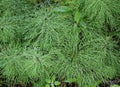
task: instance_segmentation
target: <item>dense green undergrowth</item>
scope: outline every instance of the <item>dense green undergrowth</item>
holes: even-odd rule
[[[5,83],[9,85],[9,87],[13,87],[14,84],[20,84],[24,86],[30,82],[36,87],[45,87],[45,85],[49,86],[46,81],[50,79],[55,75],[55,80],[60,82],[61,87],[65,86],[64,82],[69,83],[75,82],[77,87],[96,87],[100,82],[114,77],[120,75],[120,46],[120,28],[119,30],[120,24],[120,12],[119,7],[120,1],[118,0],[110,1],[112,0],[87,0],[85,1],[81,0],[77,0],[77,3],[66,2],[63,3],[62,1],[58,3],[57,1],[46,0],[46,2],[42,2],[38,4],[32,4],[28,2],[30,1],[24,0],[0,0],[0,74],[0,79],[6,78],[5,82],[1,80],[0,83],[1,84]],[[66,12],[65,13],[66,9],[71,9],[75,3],[76,9],[72,9],[72,13]],[[77,12],[73,12],[80,10],[80,14]],[[77,18],[73,17],[77,14]],[[70,1],[76,1],[72,0]]]

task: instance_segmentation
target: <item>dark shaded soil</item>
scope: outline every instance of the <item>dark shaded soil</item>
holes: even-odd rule
[[[100,87],[110,87],[110,85],[117,84],[115,85],[120,85],[120,76],[117,77],[116,77],[113,79],[109,80],[105,82],[100,83],[99,86]]]
[[[118,76],[113,79],[108,80],[104,82],[100,83],[98,87],[110,87],[110,85],[117,84],[115,85],[120,85],[120,76]],[[65,87],[63,86],[68,87],[76,87],[78,85],[75,83],[69,83],[71,84],[67,83],[63,83],[62,82],[61,87]],[[29,83],[25,86],[20,85],[22,84],[16,84],[11,87],[33,87],[33,84],[31,83]],[[4,84],[2,84],[1,87],[10,87],[8,85]]]

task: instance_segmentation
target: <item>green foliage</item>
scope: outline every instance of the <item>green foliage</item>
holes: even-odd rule
[[[109,87],[120,87],[119,85],[112,85]]]
[[[98,82],[103,81],[106,79],[111,78],[117,75],[119,75],[120,71],[119,67],[120,65],[119,45],[117,44],[119,39],[119,17],[120,12],[118,8],[120,1],[118,0],[111,1],[109,0],[65,0],[67,1],[61,0],[54,0],[55,3],[49,7],[46,3],[40,3],[40,8],[35,5],[31,5],[27,0],[0,0],[0,64],[1,76],[6,78],[7,84],[12,84],[8,82],[14,81],[14,83],[25,84],[29,82],[33,83],[35,87],[44,87],[47,82],[47,87],[58,85],[62,84],[61,81],[70,83],[75,82],[80,86],[84,87],[93,87],[99,84]],[[47,2],[52,3],[52,0],[47,0]],[[114,40],[113,36],[117,37],[117,40]],[[110,27],[110,30],[107,28]],[[55,76],[54,78],[51,76]],[[38,82],[35,81],[38,80]]]
[[[54,9],[55,12],[66,13],[72,16],[73,14],[73,17],[74,21],[78,24],[80,20],[81,16],[80,14],[79,3],[75,0],[73,0],[69,1],[71,0],[66,0],[64,4],[64,6],[60,6],[55,8]]]
[[[53,75],[51,79],[46,79],[46,83],[47,83],[45,87],[52,87],[59,86],[61,83],[59,81],[55,81],[56,77],[54,76]]]

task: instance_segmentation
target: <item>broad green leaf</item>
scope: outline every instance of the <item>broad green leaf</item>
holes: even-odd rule
[[[54,83],[56,86],[62,84],[58,81],[54,81],[56,82]]]
[[[47,84],[48,83],[49,83],[53,82],[49,79],[46,79]]]
[[[54,8],[54,12],[63,12],[64,13],[72,11],[73,9],[68,6],[62,6]]]
[[[51,87],[54,87],[54,84],[51,84]]]
[[[37,83],[34,83],[33,87],[40,87],[41,82]]]
[[[100,81],[96,81],[98,82],[93,82],[88,84],[88,85],[83,86],[85,87],[96,87],[102,82]]]
[[[47,83],[45,87],[50,87],[49,83],[48,85]]]
[[[120,87],[119,85],[112,85],[109,87]]]
[[[56,77],[54,76],[52,76],[52,82],[54,82]]]
[[[65,0],[65,3],[68,4],[76,4],[76,0]]]
[[[85,87],[96,87],[96,85],[92,84],[88,85],[83,86]]]
[[[74,23],[74,30],[78,29],[77,28],[77,23]]]
[[[78,10],[76,10],[74,15],[74,19],[76,23],[79,23],[80,19],[80,11]]]
[[[74,78],[70,78],[66,80],[63,82],[73,83],[71,82],[76,82],[76,79]]]
[[[81,28],[82,26],[85,30],[87,27],[87,26],[85,22],[83,21],[80,22]]]

